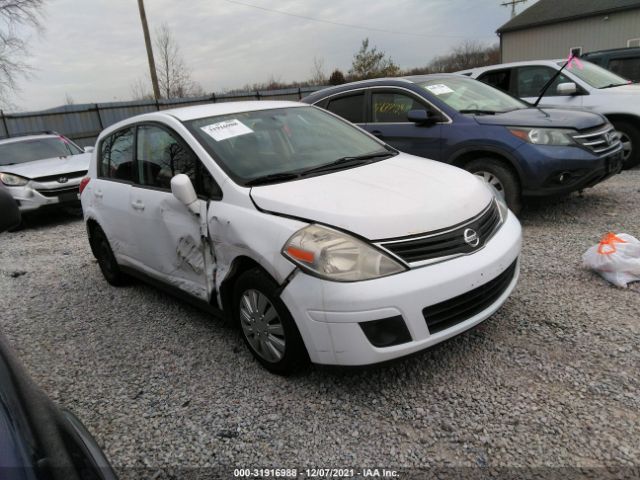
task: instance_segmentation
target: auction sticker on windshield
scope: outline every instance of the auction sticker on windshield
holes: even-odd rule
[[[443,84],[437,84],[433,85],[427,85],[425,88],[435,95],[440,95],[454,92],[454,90]]]
[[[225,140],[235,137],[247,134],[254,133],[252,130],[237,119],[233,119],[201,127],[201,129],[215,140],[219,142]]]

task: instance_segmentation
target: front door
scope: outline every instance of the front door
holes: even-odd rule
[[[175,133],[162,126],[149,124],[137,126],[137,184],[131,188],[130,198],[132,224],[138,244],[137,266],[146,273],[203,300],[208,300],[211,292],[207,286],[207,267],[210,275],[212,266],[208,265],[205,254],[206,242],[201,232],[201,218],[190,212],[185,205],[174,197],[170,188],[171,178],[180,173],[188,175],[197,191],[201,189],[201,179],[203,166],[198,158]],[[206,208],[204,196],[198,200]]]
[[[516,95],[529,103],[535,103],[539,94],[544,86],[557,71],[547,66],[525,66],[515,68],[515,81]],[[583,95],[580,86],[570,78],[561,73],[548,88],[545,93],[538,106],[557,106],[579,108],[583,105]],[[557,93],[557,88],[560,83],[576,83],[578,90],[578,94],[572,95],[561,95]]]

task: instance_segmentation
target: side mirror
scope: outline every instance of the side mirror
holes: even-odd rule
[[[410,110],[407,115],[408,120],[415,123],[419,125],[423,125],[433,123],[438,120],[432,113],[426,110],[421,109],[419,110]]]
[[[92,153],[95,149],[95,147],[91,146],[87,146],[83,149],[85,153]]]
[[[171,189],[173,196],[187,207],[194,215],[199,215],[200,211],[197,202],[198,198],[190,178],[184,174],[176,174],[171,180]]]
[[[577,85],[573,82],[565,82],[567,83],[562,83],[558,84],[556,91],[558,95],[573,95],[577,93]]]
[[[1,186],[0,187],[0,210],[2,213],[0,216],[0,233],[18,226],[21,221],[20,211],[16,202],[8,191]]]

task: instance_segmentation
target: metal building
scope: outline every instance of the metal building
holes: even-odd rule
[[[640,0],[540,0],[496,30],[500,38],[502,62],[548,59],[568,57],[570,51],[579,54],[603,49],[640,46]]]

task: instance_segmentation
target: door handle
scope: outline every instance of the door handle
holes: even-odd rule
[[[99,189],[94,191],[94,196],[98,198],[103,198],[103,191]]]
[[[383,137],[383,133],[380,131],[378,130],[374,130],[370,133],[376,137],[381,138]]]
[[[145,209],[145,205],[144,204],[141,200],[137,200],[133,202],[132,201],[131,205],[134,209],[139,210],[143,210]]]

